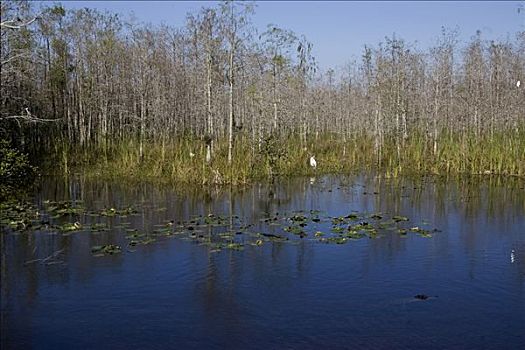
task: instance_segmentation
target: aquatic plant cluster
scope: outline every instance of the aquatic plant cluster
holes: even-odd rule
[[[126,218],[139,215],[145,210],[132,206],[120,208],[105,208],[90,212],[78,201],[44,201],[41,208],[28,204],[1,204],[0,224],[3,231],[15,234],[58,234],[65,236],[88,233],[96,236],[107,231],[119,231],[123,235],[112,237],[112,242],[101,239],[102,244],[91,246],[91,253],[96,257],[119,254],[123,251],[134,252],[140,245],[148,245],[164,238],[171,237],[194,242],[207,247],[212,252],[219,252],[223,250],[242,250],[248,246],[260,247],[272,242],[296,244],[301,240],[331,244],[344,244],[354,240],[367,239],[377,239],[389,234],[395,234],[404,237],[411,233],[423,237],[430,237],[439,230],[430,227],[429,223],[424,222],[416,226],[411,223],[408,217],[383,213],[366,213],[352,212],[345,216],[331,216],[319,210],[295,211],[288,213],[264,213],[264,217],[257,222],[248,223],[238,216],[211,214],[193,216],[183,221],[169,221],[156,224],[154,230],[145,230],[134,227]]]

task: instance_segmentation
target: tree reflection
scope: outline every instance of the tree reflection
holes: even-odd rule
[[[264,229],[271,233],[282,234],[282,227],[262,226],[261,219],[298,210],[321,210],[326,215],[347,215],[351,210],[388,215],[406,215],[414,226],[427,222],[443,231],[425,243],[418,243],[416,252],[414,241],[393,233],[370,241],[352,242],[342,247],[329,247],[352,263],[357,275],[364,278],[379,265],[387,266],[400,259],[413,259],[415,263],[423,262],[429,271],[439,264],[439,259],[461,261],[472,279],[487,269],[479,255],[494,244],[500,244],[505,254],[505,260],[513,270],[519,285],[523,286],[525,271],[525,249],[521,229],[525,223],[525,199],[524,180],[519,178],[483,177],[453,178],[426,176],[407,178],[389,178],[371,175],[319,176],[312,182],[310,178],[282,179],[273,183],[259,183],[243,188],[187,188],[180,186],[159,186],[151,183],[129,184],[121,182],[88,181],[82,178],[72,178],[66,181],[46,177],[34,201],[39,206],[46,200],[71,200],[81,202],[89,212],[111,207],[137,206],[139,214],[125,219],[141,231],[150,232],[159,224],[187,220],[195,215],[224,214],[228,216],[228,228],[207,227],[204,233],[209,241],[225,230],[235,231],[235,219],[237,215],[256,232]],[[188,242],[173,244],[166,240],[137,250],[137,263],[147,266],[163,252],[167,260],[176,252],[196,266],[206,255],[204,271],[195,270],[195,274],[203,274],[192,286],[207,317],[213,318],[215,314],[228,312],[228,327],[241,327],[244,307],[239,301],[248,290],[259,287],[279,289],[298,280],[305,282],[313,279],[317,264],[327,264],[330,258],[311,237],[295,243],[267,242],[261,247],[248,246],[243,252],[227,251],[216,253],[205,246],[193,245]],[[2,309],[30,318],[30,310],[40,302],[39,293],[45,286],[93,283],[97,275],[109,269],[129,269],[129,254],[97,260],[90,253],[90,246],[118,242],[125,245],[125,230],[116,228],[116,218],[106,218],[111,231],[96,233],[82,233],[66,236],[40,231],[15,235],[4,231],[0,236]],[[33,258],[47,256],[63,247],[65,264],[54,266],[36,264],[28,267],[24,263]],[[511,266],[508,260],[511,247],[514,251],[515,263]],[[103,219],[85,216],[82,220],[97,222]]]

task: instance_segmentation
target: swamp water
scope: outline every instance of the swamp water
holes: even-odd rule
[[[388,349],[405,348],[446,349],[518,348],[525,343],[525,181],[511,178],[475,178],[448,180],[434,177],[391,179],[367,176],[284,179],[273,185],[257,184],[233,191],[223,189],[206,192],[156,186],[70,180],[44,179],[31,207],[3,208],[1,242],[1,349],[196,349],[342,349],[351,348]]]

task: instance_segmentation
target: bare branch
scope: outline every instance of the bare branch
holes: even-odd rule
[[[32,123],[47,122],[55,122],[60,120],[59,118],[55,119],[52,119],[40,118],[32,114],[29,110],[30,109],[26,107],[24,113],[25,111],[25,114],[17,115],[5,116],[1,116],[0,119],[1,120],[16,119],[14,120],[20,121],[20,120]]]
[[[5,28],[17,30],[22,28],[28,26],[38,19],[39,19],[39,16],[37,16],[25,22],[19,19],[11,20],[7,20],[3,22],[0,23],[0,28]]]

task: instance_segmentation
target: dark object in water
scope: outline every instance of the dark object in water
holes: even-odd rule
[[[429,299],[429,296],[424,294],[418,294],[413,297],[416,299],[421,300],[425,300]]]
[[[262,236],[270,238],[279,239],[285,239],[285,237],[278,235],[265,233],[261,233]]]

